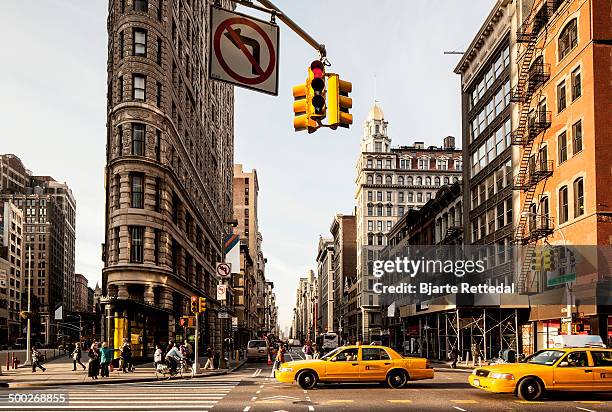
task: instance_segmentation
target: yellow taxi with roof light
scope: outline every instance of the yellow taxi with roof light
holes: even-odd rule
[[[392,388],[401,388],[410,380],[432,379],[435,371],[429,365],[427,359],[421,358],[403,357],[394,350],[388,347],[376,345],[352,345],[337,348],[319,359],[294,361],[281,364],[279,369],[275,371],[275,377],[279,382],[290,383],[296,381],[302,388],[307,389],[313,388],[317,383],[360,382],[385,382]]]
[[[577,391],[612,392],[612,348],[584,346],[582,347],[560,347],[541,350],[527,358],[522,363],[500,364],[476,368],[468,378],[470,384],[474,387],[496,393],[513,393],[525,400],[532,401],[542,397],[546,391]]]

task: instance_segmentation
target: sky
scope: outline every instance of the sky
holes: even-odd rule
[[[313,0],[307,1],[274,0],[275,4],[319,42],[326,45],[331,71],[352,82],[354,124],[350,129],[320,130],[313,134],[294,132],[291,87],[304,81],[308,65],[318,57],[318,53],[280,22],[279,96],[271,96],[239,88],[235,88],[235,162],[257,171],[259,182],[259,225],[263,238],[262,248],[267,260],[266,277],[275,283],[281,328],[290,324],[298,280],[315,267],[319,235],[329,236],[329,228],[335,213],[351,214],[355,209],[355,169],[364,119],[376,99],[384,111],[393,145],[408,145],[416,141],[439,146],[446,135],[461,136],[460,77],[452,72],[460,57],[442,52],[465,50],[489,13],[496,0]],[[33,2],[2,0],[0,19],[0,153],[15,153],[34,174],[50,175],[72,187],[77,203],[76,271],[87,276],[92,287],[101,280],[101,244],[104,239],[104,177],[106,121],[107,0],[45,0]],[[262,17],[261,13],[248,10],[247,14]]]

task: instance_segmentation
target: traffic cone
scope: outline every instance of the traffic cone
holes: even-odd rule
[[[268,357],[267,364],[268,366],[272,365],[272,362],[270,354],[268,352]]]

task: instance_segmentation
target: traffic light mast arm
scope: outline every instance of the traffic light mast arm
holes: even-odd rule
[[[322,59],[326,57],[326,50],[325,45],[318,42],[295,22],[284,13],[275,5],[270,0],[254,0],[264,6],[263,8],[253,4],[251,0],[230,0],[246,7],[247,7],[266,12],[271,13],[273,18],[276,16],[282,21],[293,31],[305,41],[319,52],[320,56]]]

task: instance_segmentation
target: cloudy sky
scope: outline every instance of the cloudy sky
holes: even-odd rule
[[[363,122],[375,98],[379,100],[389,124],[389,133],[394,145],[405,145],[419,140],[438,145],[446,134],[460,136],[460,79],[452,72],[459,57],[442,54],[447,50],[465,50],[493,5],[495,0],[318,0],[305,1],[275,0],[275,4],[301,25],[318,41],[326,44],[332,70],[353,83],[354,125],[350,130],[323,130],[311,135],[293,132],[291,87],[304,81],[306,68],[318,54],[281,23],[280,93],[277,98],[236,88],[235,125],[235,161],[257,170],[260,184],[259,215],[264,253],[268,259],[266,276],[275,283],[281,326],[289,325],[298,279],[316,267],[315,257],[319,234],[327,235],[334,213],[350,213],[354,210],[355,168]],[[87,276],[92,286],[101,279],[100,245],[104,238],[104,175],[106,104],[106,24],[107,0],[40,0],[36,1],[2,0],[0,19],[0,153],[16,153],[34,173],[50,175],[69,184],[77,200],[76,270]]]

